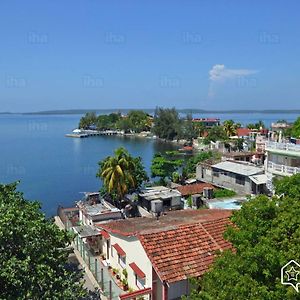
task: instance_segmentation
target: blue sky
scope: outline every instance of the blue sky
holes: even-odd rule
[[[133,0],[107,1],[98,0],[70,1],[63,0],[35,1],[2,0],[0,6],[0,111],[34,111],[54,109],[89,108],[152,108],[156,106],[175,106],[179,108],[218,109],[300,109],[300,33],[300,1],[265,0],[239,1],[170,0],[158,1]]]

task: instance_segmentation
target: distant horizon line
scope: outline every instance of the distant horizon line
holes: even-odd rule
[[[108,108],[106,109],[68,109],[46,110],[42,111],[22,112],[0,112],[1,115],[5,114],[24,115],[53,115],[74,114],[84,114],[88,112],[102,113],[121,112],[128,112],[132,110],[141,110],[145,112],[154,112],[155,108]],[[264,113],[268,114],[285,113],[289,114],[290,113],[300,113],[300,109],[284,109],[286,110],[278,109],[263,109],[259,110],[255,109],[239,109],[217,110],[212,110],[214,109],[209,110],[194,108],[184,108],[180,109],[175,107],[176,110],[181,113],[240,113]],[[162,107],[165,108],[167,107]]]

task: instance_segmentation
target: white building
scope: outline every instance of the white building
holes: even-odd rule
[[[274,176],[290,176],[295,174],[300,173],[300,145],[289,143],[272,142],[268,141],[270,142],[266,142],[266,146],[265,149],[266,153],[265,166],[265,171],[268,179],[267,182],[267,186],[270,191],[274,192],[274,188],[272,182]]]
[[[295,174],[300,173],[300,145],[289,143],[267,142],[265,148],[266,152],[265,169],[267,173],[272,175],[272,176],[276,175],[283,176],[290,176]]]
[[[215,257],[216,251],[231,248],[231,244],[223,239],[223,233],[229,222],[230,212],[222,210],[208,210],[171,211],[157,219],[151,218],[136,218],[114,221],[97,225],[101,229],[102,241],[102,252],[106,257],[106,262],[115,270],[117,269],[122,279],[127,278],[128,285],[131,289],[141,292],[146,291],[149,298],[156,300],[178,299],[190,292],[189,277],[199,277],[206,271]],[[130,294],[122,296],[121,299],[130,299],[135,298]]]

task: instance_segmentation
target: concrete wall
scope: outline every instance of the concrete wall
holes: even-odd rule
[[[246,194],[251,194],[252,192],[252,181],[247,177],[243,176],[245,182],[246,183],[242,184],[237,183],[237,174],[232,173],[228,172],[215,172],[214,170],[203,166],[198,164],[196,172],[196,176],[197,180],[198,180],[214,184],[218,186],[233,190],[237,192],[237,193]]]
[[[171,300],[179,298],[183,295],[187,295],[189,291],[189,285],[188,280],[183,280],[178,282],[172,283],[169,285],[168,294],[168,299]]]
[[[135,280],[135,274],[129,264],[133,262],[146,274],[144,287],[152,287],[152,265],[143,248],[140,242],[137,237],[125,237],[118,235],[114,234],[110,234],[110,255],[109,260],[111,267],[119,270],[121,278],[125,278],[122,273],[123,269],[126,269],[128,274],[128,283],[129,287],[135,289],[133,290],[138,290],[142,288],[137,286]],[[126,263],[124,267],[118,261],[118,254],[116,250],[112,245],[117,244],[125,251],[126,255]],[[103,253],[107,254],[106,244],[107,243],[103,243]]]
[[[267,156],[268,161],[276,164],[288,166],[295,167],[300,167],[300,158],[287,156],[271,153],[269,152]]]

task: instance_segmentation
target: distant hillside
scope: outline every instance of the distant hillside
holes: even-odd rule
[[[231,114],[236,113],[240,114],[259,113],[270,114],[287,113],[285,114],[294,113],[300,113],[300,109],[290,110],[281,110],[277,109],[263,110],[209,110],[190,108],[176,110],[180,113],[194,113],[200,114],[198,113],[215,114]],[[21,114],[28,115],[63,115],[78,114],[82,115],[88,112],[94,112],[98,114],[106,114],[114,112],[120,112],[125,114],[132,110],[138,110],[136,109],[127,109],[118,108],[114,109],[80,109],[58,110],[41,111],[33,112],[21,113]],[[155,109],[139,109],[149,113],[153,113]],[[0,112],[0,114],[14,114],[10,112]],[[20,113],[15,113],[16,114],[20,114]]]

